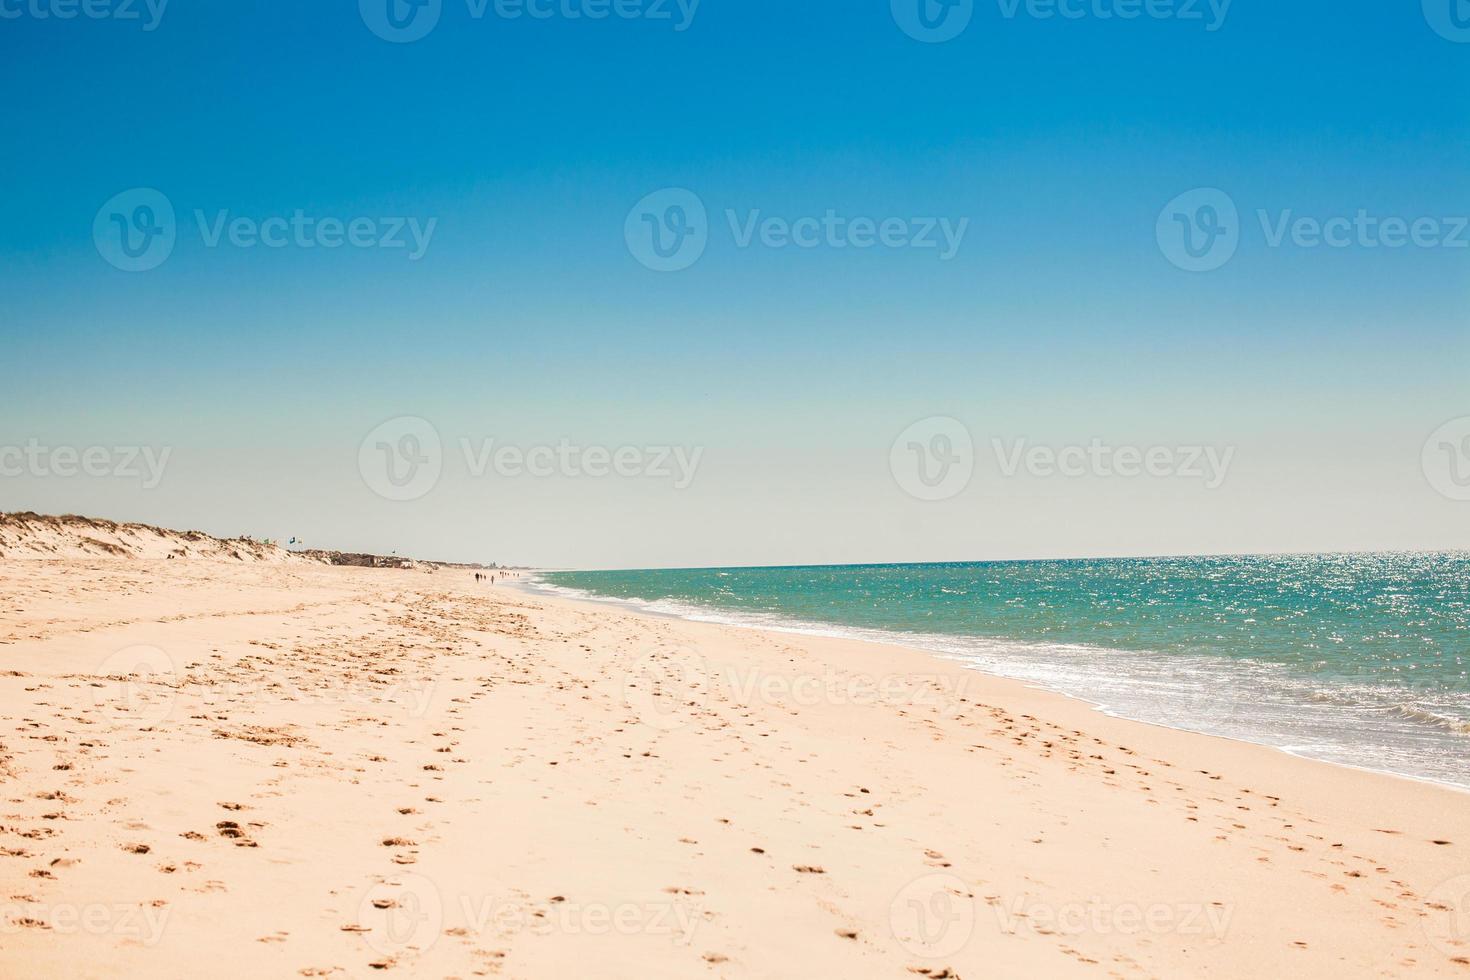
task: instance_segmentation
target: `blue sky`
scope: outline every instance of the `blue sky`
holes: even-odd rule
[[[57,0],[0,0],[0,78],[7,84],[0,226],[0,330],[11,357],[0,444],[171,446],[168,476],[148,490],[120,477],[0,477],[0,508],[90,513],[356,547],[557,565],[719,564],[1215,551],[1470,546],[1465,503],[1438,494],[1419,464],[1424,440],[1445,420],[1470,415],[1466,381],[1470,248],[1270,247],[1256,214],[1450,219],[1470,212],[1466,66],[1470,47],[1437,34],[1418,4],[1233,2],[1223,18],[1103,18],[1128,0],[1089,0],[1079,19],[1037,17],[990,0],[952,41],[923,44],[900,29],[889,0],[799,3],[702,0],[683,31],[672,20],[567,18],[586,1],[559,0],[551,18],[474,17],[466,0],[444,0],[437,26],[419,41],[392,44],[369,31],[358,4],[169,3],[152,31],[135,20],[37,17]],[[1238,447],[1232,479],[1207,495],[1179,480],[1005,478],[989,464],[992,437],[1072,445],[1097,436],[1124,445],[1203,444]],[[701,474],[688,489],[620,479],[472,477],[456,459],[458,441],[703,446]],[[947,261],[928,248],[739,248],[726,218],[819,216],[830,210],[847,217],[969,220],[959,251]],[[207,247],[193,213],[263,220],[300,211],[313,218],[435,220],[427,250]],[[962,420],[987,460],[962,494],[920,502],[894,484],[888,447],[910,422],[937,415]],[[358,445],[379,422],[406,415],[431,421],[449,456],[440,483],[415,501],[384,501],[359,474]],[[1224,190],[1241,213],[1239,249],[1221,269],[1192,274],[1168,261],[1155,222],[1170,199],[1198,187]],[[709,247],[690,268],[661,274],[639,264],[623,235],[630,208],[669,187],[690,189],[708,210]],[[99,255],[92,224],[106,201],[134,187],[160,190],[177,213],[178,244],[157,269],[122,272]]]

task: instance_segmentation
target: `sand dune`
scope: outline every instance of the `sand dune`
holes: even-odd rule
[[[72,515],[49,516],[27,513],[0,514],[0,559],[16,560],[41,558],[54,559],[112,557],[121,558],[168,559],[175,558],[282,562],[307,560],[274,544],[247,538],[221,539],[196,531],[175,531],[137,523],[124,523]]]
[[[898,648],[689,623],[475,585],[471,576],[277,562],[74,559],[0,562],[0,901],[0,975],[8,977],[314,976],[537,977],[1246,977],[1470,976],[1470,796],[1435,787],[1308,762],[1263,749],[1104,717],[1083,705]]]

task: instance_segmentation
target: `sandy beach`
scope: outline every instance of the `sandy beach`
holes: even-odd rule
[[[1293,758],[1278,751],[1106,717],[1086,705],[902,648],[692,623],[476,583],[469,572],[340,568],[298,561],[90,558],[0,560],[1,975],[7,977],[474,977],[1244,977],[1470,977],[1470,796],[1446,788]]]
[[[1470,111],[1470,0],[1341,4],[1192,0],[889,0],[770,3],[691,0],[340,0],[328,3],[0,0],[0,79],[8,83],[0,260],[0,823],[0,980],[1470,980]]]

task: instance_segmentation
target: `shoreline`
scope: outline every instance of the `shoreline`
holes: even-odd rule
[[[1463,796],[1470,794],[1470,788],[1431,779],[1322,759],[1300,754],[1280,746],[1138,718],[1111,710],[1085,697],[1068,693],[1038,682],[994,672],[924,647],[903,642],[903,637],[895,633],[892,639],[863,637],[836,631],[829,633],[806,631],[799,628],[721,620],[701,620],[639,607],[630,601],[615,597],[559,595],[536,591],[535,582],[519,583],[519,591],[527,596],[595,608],[612,607],[627,615],[652,619],[666,619],[699,627],[724,628],[869,647],[888,652],[899,651],[907,657],[918,658],[977,675],[998,685],[1010,686],[1070,705],[1069,710],[1085,711],[1125,726],[1140,726],[1160,733],[1214,741],[1255,753],[1267,753],[1300,764],[1360,775]]]
[[[965,660],[963,654],[953,654],[921,645],[905,634],[896,631],[884,636],[886,630],[818,624],[811,625],[748,622],[730,614],[717,619],[723,611],[711,606],[709,619],[650,608],[655,601],[600,595],[581,589],[540,581],[538,569],[517,585],[525,594],[605,605],[637,614],[692,623],[729,626],[735,628],[900,647],[929,658],[956,664],[991,678],[1013,682],[1087,706],[1102,716],[1157,728],[1266,749],[1294,759],[1448,790],[1470,796],[1470,781],[1459,783],[1427,776],[1323,757],[1269,741],[1143,717],[1127,708],[1116,708],[1041,680],[1019,677],[990,669],[988,665]]]
[[[1458,918],[1470,903],[1470,807],[1440,786],[1296,758],[1266,747],[1108,716],[1078,699],[965,667],[914,647],[681,620],[439,572],[287,564],[91,559],[0,562],[0,587],[23,602],[0,611],[0,777],[9,792],[0,830],[1,923],[9,961],[22,973],[100,978],[188,974],[201,948],[229,951],[220,976],[518,976],[758,977],[828,972],[851,977],[1188,976],[1466,976],[1470,941]]]

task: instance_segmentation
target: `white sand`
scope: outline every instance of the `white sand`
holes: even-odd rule
[[[469,573],[342,569],[304,563],[76,558],[0,562],[0,977],[342,976],[693,977],[1470,977],[1470,795],[1289,757],[1271,750],[1108,718],[1082,704],[898,648],[695,624],[476,585]]]

